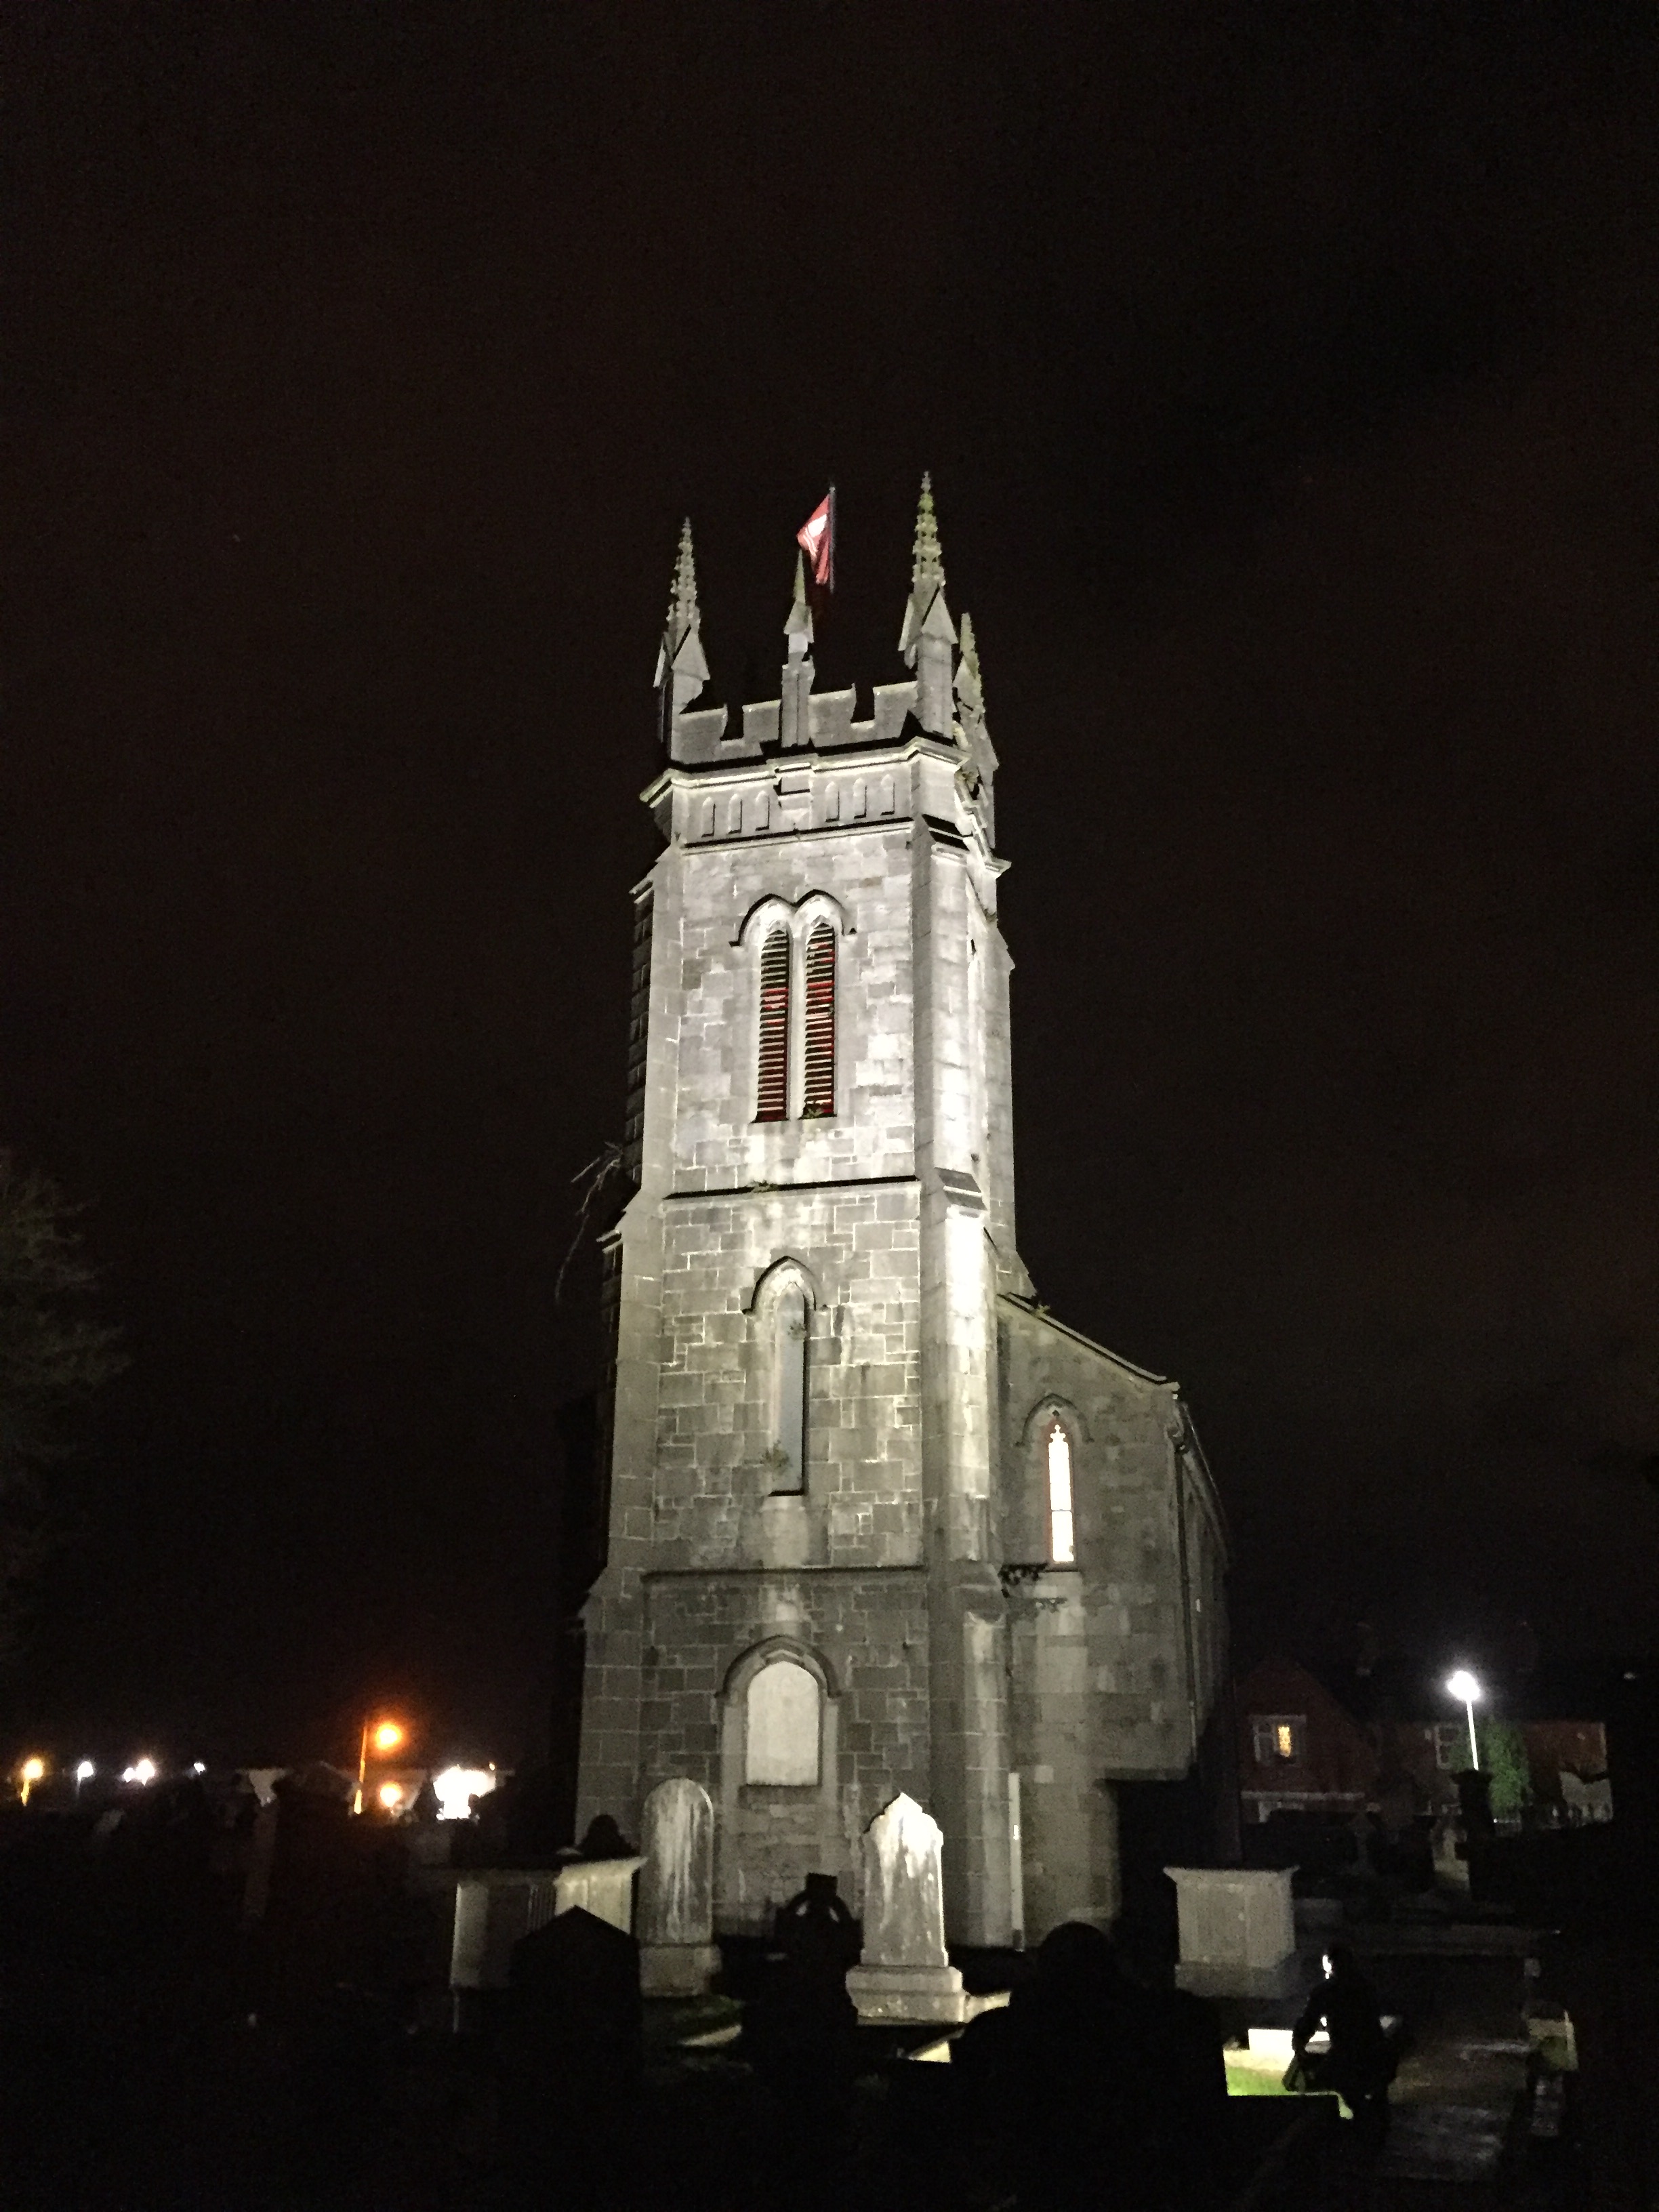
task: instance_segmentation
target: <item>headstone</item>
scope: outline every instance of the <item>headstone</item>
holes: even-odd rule
[[[625,1934],[632,1934],[634,1876],[644,1863],[639,1856],[572,1862],[560,1868],[556,1879],[556,1914],[580,1907]]]
[[[713,1941],[713,1806],[708,1792],[694,1780],[679,1776],[661,1783],[647,1797],[644,1811],[640,1895],[641,1988],[646,1996],[681,1996],[704,1994],[720,1963]]]
[[[938,1824],[908,1796],[902,1793],[872,1820],[864,1838],[864,1918],[861,1962],[848,1972],[846,1984],[862,2022],[962,2022],[969,2016],[961,1974],[949,1964],[945,1939],[941,1865],[942,1834]]]
[[[638,1948],[631,1935],[574,1906],[523,1936],[513,1948],[508,1987],[497,2017],[495,2051],[502,2159],[514,2203],[633,2203],[627,2167],[641,2063],[641,2006]]]
[[[1292,1994],[1298,1978],[1291,1869],[1188,1869],[1170,1867],[1164,1870],[1176,1886],[1180,1949],[1176,1978],[1180,1988],[1206,1996],[1282,1997]]]
[[[558,1908],[558,1876],[551,1870],[502,1870],[479,1872],[463,1878],[456,1886],[450,1974],[451,1990],[470,1991],[507,1987],[514,1948],[520,1940],[550,1920]]]

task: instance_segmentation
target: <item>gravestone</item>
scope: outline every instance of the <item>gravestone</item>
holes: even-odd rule
[[[961,1974],[949,1964],[945,1939],[941,1866],[942,1833],[937,1823],[908,1796],[902,1793],[873,1819],[865,1834],[863,1942],[860,1963],[847,1975],[847,1987],[862,2022],[963,2022],[969,2015]]]
[[[514,1947],[525,1936],[544,1926],[558,1911],[558,1874],[553,1869],[492,1869],[469,1874],[458,1881],[455,1890],[449,1980],[453,1991],[475,1991],[506,1988]]]
[[[1292,1994],[1298,1979],[1291,1871],[1287,1869],[1188,1869],[1165,1868],[1177,1892],[1180,1952],[1176,1978],[1179,1987],[1205,1996],[1282,1997]]]
[[[637,2132],[635,2116],[642,2061],[639,1947],[631,1935],[576,1905],[550,1917],[515,1943],[494,2039],[501,2153],[514,2203],[631,2203],[626,2160]]]
[[[720,1963],[713,1940],[713,1806],[708,1792],[694,1780],[679,1776],[661,1783],[647,1797],[644,1812],[640,1896],[641,1986],[645,1996],[682,1996],[704,1994]]]
[[[455,1885],[449,1983],[455,1992],[501,1989],[507,1985],[510,1960],[518,1941],[562,1914],[581,1909],[626,1935],[632,1934],[632,1876],[642,1863],[637,1858],[569,1863],[557,1869],[485,1869],[463,1875]]]
[[[556,1913],[562,1914],[574,1909],[582,1909],[627,1935],[633,1933],[633,1878],[644,1862],[638,1856],[605,1858],[568,1862],[557,1870]]]

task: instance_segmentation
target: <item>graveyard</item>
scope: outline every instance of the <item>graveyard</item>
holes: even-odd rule
[[[585,2203],[738,2212],[779,2203],[849,2207],[875,2192],[918,2207],[1420,2205],[1555,2207],[1617,2199],[1584,2192],[1652,2106],[1620,2023],[1629,1938],[1608,1888],[1632,1871],[1602,1830],[1544,1919],[1522,1920],[1510,1900],[1297,1896],[1288,1871],[1177,1869],[1164,1954],[1146,1941],[1117,1962],[1110,2035],[1057,1972],[1075,1925],[1030,1954],[945,1946],[938,1825],[911,1800],[886,1808],[866,1835],[861,1924],[821,1876],[767,1937],[716,1938],[712,1913],[712,1817],[697,1785],[672,1779],[654,1793],[638,1845],[612,1827],[595,1838],[609,1856],[559,1855],[544,1866],[453,1864],[465,1823],[443,1838],[302,1787],[279,1793],[263,1895],[250,1911],[249,1853],[214,1821],[203,1784],[185,1780],[108,1820],[20,1807],[0,1822],[0,2051],[6,2084],[5,2202],[88,2207],[504,2207]],[[1351,1947],[1400,2040],[1386,2138],[1366,2143],[1339,2097],[1285,2088],[1295,2022],[1325,1954]],[[1048,2006],[1062,2023],[1046,2085],[1021,2076],[1010,2038]]]

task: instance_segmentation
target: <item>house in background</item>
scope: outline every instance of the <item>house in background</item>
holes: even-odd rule
[[[1463,1717],[1416,1721],[1376,1716],[1362,1723],[1314,1674],[1289,1659],[1275,1656],[1255,1667],[1236,1686],[1242,1816],[1247,1830],[1282,1814],[1341,1822],[1372,1808],[1395,1830],[1419,1817],[1456,1814],[1459,1804],[1456,1776],[1469,1767],[1468,1726]],[[1501,1821],[1575,1826],[1612,1819],[1607,1733],[1601,1722],[1571,1717],[1513,1719],[1498,1713],[1479,1722],[1482,1768],[1508,1771],[1508,1790],[1500,1781],[1493,1800]]]
[[[1479,1724],[1482,1766],[1490,1770],[1496,1762],[1495,1730],[1516,1738],[1523,1768],[1521,1805],[1498,1806],[1500,1817],[1532,1818],[1534,1811],[1546,1823],[1577,1826],[1612,1818],[1606,1730],[1601,1722],[1571,1718],[1486,1722]],[[1456,1775],[1470,1765],[1467,1722],[1462,1718],[1453,1721],[1386,1721],[1376,1724],[1381,1755],[1389,1768],[1409,1777],[1421,1810],[1437,1814],[1457,1811]]]
[[[1289,1660],[1274,1657],[1260,1662],[1238,1683],[1236,1698],[1239,1728],[1240,1790],[1244,1825],[1260,1825],[1280,1811],[1345,1820],[1364,1810],[1376,1796],[1378,1760],[1366,1731],[1314,1675]]]

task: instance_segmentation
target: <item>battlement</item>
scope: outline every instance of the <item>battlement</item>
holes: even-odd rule
[[[970,619],[964,615],[960,638],[949,614],[931,488],[924,477],[913,559],[912,587],[898,643],[915,677],[872,687],[869,718],[858,720],[856,689],[814,692],[813,617],[802,562],[797,559],[794,592],[785,629],[787,652],[777,697],[740,705],[696,705],[708,680],[690,522],[683,529],[656,678],[659,729],[672,770],[742,787],[672,802],[671,782],[659,780],[646,794],[665,836],[706,842],[732,836],[797,833],[804,828],[844,827],[910,812],[918,778],[906,772],[921,749],[962,775],[955,787],[927,779],[927,811],[965,837],[979,833],[988,854],[994,830],[991,792],[997,759],[986,727],[979,660]],[[852,776],[820,772],[821,757],[893,754],[892,766],[869,757]],[[785,757],[810,758],[808,781],[781,771],[758,781],[744,773]]]

